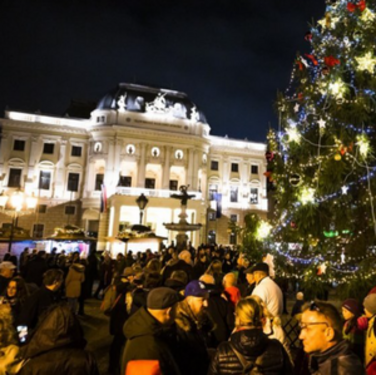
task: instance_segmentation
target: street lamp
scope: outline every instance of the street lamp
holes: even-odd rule
[[[140,210],[140,220],[139,224],[142,225],[144,210],[147,205],[149,201],[146,196],[142,193],[136,200],[136,202]]]
[[[19,216],[22,212],[27,213],[35,209],[37,205],[38,200],[34,195],[30,196],[26,196],[24,192],[20,190],[16,190],[10,197],[4,194],[4,190],[0,195],[0,207],[2,207],[4,213],[9,215],[12,217],[11,230],[8,249],[9,254],[11,252],[14,235],[14,230],[17,225]]]

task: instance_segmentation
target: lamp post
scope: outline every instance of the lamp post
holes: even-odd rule
[[[21,213],[26,213],[36,209],[37,203],[37,199],[33,196],[26,196],[24,192],[20,190],[17,190],[9,196],[5,195],[3,191],[0,195],[0,207],[2,207],[4,213],[9,214],[12,218],[11,229],[9,241],[8,252],[11,252],[15,229],[18,224],[18,218]],[[6,206],[8,202],[8,207]]]
[[[144,210],[147,205],[149,201],[146,196],[142,193],[136,200],[136,202],[140,210],[140,220],[139,224],[142,225]]]

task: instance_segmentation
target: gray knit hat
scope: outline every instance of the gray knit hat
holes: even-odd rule
[[[373,315],[376,314],[376,294],[369,294],[364,300],[363,304],[366,309]]]

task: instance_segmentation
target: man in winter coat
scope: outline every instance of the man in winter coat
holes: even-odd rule
[[[51,306],[59,302],[60,298],[59,290],[63,282],[64,275],[62,271],[57,269],[52,269],[43,274],[43,280],[44,286],[28,297],[25,302],[24,307],[19,317],[20,325],[24,325],[28,327],[29,331],[34,328],[35,328],[41,315]]]
[[[18,375],[32,375],[36,374],[41,375],[61,374],[68,375],[99,375],[98,369],[95,360],[89,353],[84,350],[86,343],[83,336],[83,332],[78,320],[72,312],[68,305],[62,304],[53,307],[45,313],[44,318],[39,325],[26,346],[22,348],[21,353],[25,363]]]
[[[188,251],[184,252],[183,250],[182,255],[178,255],[177,251],[172,252],[172,258],[167,264],[163,271],[162,275],[162,279],[163,283],[168,279],[170,278],[172,273],[175,271],[180,270],[184,271],[187,275],[189,281],[192,280],[192,276],[193,268],[191,264],[190,264],[186,262],[191,260],[187,256],[191,254]],[[187,255],[186,258],[184,255]]]
[[[78,299],[81,294],[81,289],[82,284],[85,280],[85,266],[79,263],[79,259],[76,258],[74,263],[70,267],[67,276],[65,280],[65,293],[69,304],[73,312],[77,314]]]
[[[126,321],[123,331],[127,341],[124,351],[122,361],[122,369],[121,374],[125,374],[129,361],[146,360],[158,362],[160,368],[163,374],[174,375],[181,375],[170,348],[176,346],[171,341],[171,325],[173,320],[170,314],[174,305],[180,301],[182,297],[176,292],[170,288],[162,287],[153,289],[148,295],[147,300],[147,308],[142,307]]]
[[[311,354],[310,369],[311,374],[318,375],[360,375],[365,374],[364,368],[359,359],[350,349],[349,343],[342,339],[342,323],[340,315],[334,306],[328,303],[320,301],[316,301],[305,305],[302,310],[301,327],[301,332],[299,337],[302,341],[305,353]]]
[[[209,291],[206,286],[202,281],[192,280],[185,289],[185,300],[181,302],[176,306],[175,313],[175,320],[177,332],[177,342],[175,356],[177,358],[178,364],[183,375],[206,375],[207,373],[210,360],[208,355],[206,342],[209,335],[214,329],[215,325],[205,311],[205,309],[208,305],[207,300],[209,297]]]
[[[261,298],[266,305],[267,309],[274,317],[278,317],[282,316],[283,308],[283,295],[281,290],[277,284],[269,277],[269,268],[268,264],[264,263],[258,263],[252,268],[252,272],[256,285],[251,295],[255,295]]]

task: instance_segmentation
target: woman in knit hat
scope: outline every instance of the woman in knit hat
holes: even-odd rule
[[[364,349],[365,337],[364,332],[367,328],[368,324],[368,321],[366,317],[361,317],[362,313],[362,309],[360,305],[357,300],[353,299],[346,299],[342,304],[342,314],[345,320],[343,328],[343,338],[349,342],[354,353],[358,355],[363,362],[364,356]]]
[[[365,314],[368,319],[368,328],[366,336],[365,357],[365,362],[367,375],[376,375],[376,321],[376,294],[369,294],[364,300],[363,304],[365,312]]]

